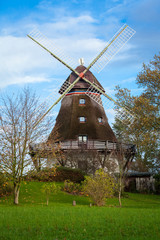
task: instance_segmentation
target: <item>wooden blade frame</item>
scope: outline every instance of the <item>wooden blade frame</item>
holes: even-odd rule
[[[62,94],[52,105],[40,119],[35,123],[34,127],[36,127],[42,120],[51,110],[59,101],[63,99],[63,98],[74,86],[81,78],[91,85],[98,91],[106,97],[111,101],[112,101],[121,108],[128,112],[129,114],[129,112],[126,108],[122,108],[115,100],[108,95],[101,89],[93,83],[92,83],[87,79],[85,77],[85,73],[93,66],[94,66],[96,62],[98,65],[98,60],[101,59],[106,52],[120,37],[122,33],[127,31],[126,30],[127,28],[132,29],[127,25],[126,25],[120,29],[118,33],[119,34],[116,34],[110,42],[98,55],[89,65],[83,72],[79,73],[73,68],[59,57],[55,54],[50,51],[49,49],[34,38],[31,35],[33,34],[27,35],[27,36],[36,43],[48,52],[55,58],[68,68],[77,75],[77,77],[75,81],[65,90]],[[134,35],[135,31],[133,29],[132,34],[132,36],[130,35],[124,40],[123,45]],[[39,31],[38,34],[34,36],[39,39],[39,38],[44,40],[42,36],[43,36]],[[116,53],[114,53],[112,57],[119,51],[117,50],[116,49]],[[119,49],[120,48],[123,46],[119,45]],[[106,64],[109,62],[108,60]]]
[[[129,124],[133,123],[135,117],[132,113],[128,108],[129,107],[123,107],[117,102],[112,98],[105,93],[101,88],[94,83],[90,83],[90,87],[87,90],[85,94],[88,96],[102,107],[106,110],[107,109],[110,107],[115,110],[118,114],[119,117],[118,118],[121,122]],[[105,98],[106,100],[104,103],[102,100],[100,96],[101,93]],[[102,101],[103,102],[103,106],[102,103]],[[117,106],[117,108],[114,107]]]
[[[100,54],[100,57],[99,57],[95,59],[96,61],[93,67],[93,69],[99,73],[109,62],[120,50],[128,41],[135,33],[135,31],[127,25],[124,25],[113,37],[109,42],[109,43],[103,50]]]

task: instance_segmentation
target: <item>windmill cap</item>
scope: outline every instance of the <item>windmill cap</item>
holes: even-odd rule
[[[96,84],[100,89],[101,87],[101,90],[105,92],[104,88],[102,86],[96,78],[92,73],[92,72],[88,70],[84,75],[84,77],[92,83]],[[62,94],[64,91],[63,92],[64,86],[65,85],[69,82],[71,84],[76,80],[78,76],[73,72],[72,72],[63,84],[58,92]],[[72,89],[87,89],[89,88],[90,84],[85,81],[86,80],[80,79],[73,87]],[[75,69],[78,73],[83,73],[83,72],[86,68],[85,66],[81,65],[79,66]]]

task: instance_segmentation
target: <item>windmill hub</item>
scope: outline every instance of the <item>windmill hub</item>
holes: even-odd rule
[[[82,71],[79,75],[79,77],[83,79],[84,75],[84,73]]]
[[[76,90],[80,91],[80,90],[84,92],[89,88],[90,84],[96,84],[101,89],[105,92],[104,88],[102,86],[96,78],[92,73],[92,72],[88,70],[86,71],[86,67],[81,65],[75,69],[77,73],[77,74],[76,74],[73,71],[63,84],[60,89],[59,92],[61,94],[63,93],[65,88],[65,84],[69,83],[70,84],[74,83],[77,78],[77,75],[78,73],[78,75],[80,78],[79,80],[68,93],[69,95],[71,92],[75,92]],[[83,78],[83,77],[87,78],[89,82],[84,81]],[[84,73],[85,70],[86,72]]]

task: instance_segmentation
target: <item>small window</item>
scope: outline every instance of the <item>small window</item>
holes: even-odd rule
[[[79,103],[80,105],[84,105],[85,103],[85,99],[81,98],[80,100],[79,98]]]
[[[79,143],[86,143],[87,141],[87,135],[79,135],[78,138]]]
[[[79,142],[82,142],[83,136],[79,136],[78,138]]]
[[[79,117],[79,121],[82,122],[86,122],[86,118],[84,117]]]
[[[99,123],[102,123],[102,117],[99,117],[98,120]]]

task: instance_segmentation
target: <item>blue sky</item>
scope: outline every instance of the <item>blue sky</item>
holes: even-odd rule
[[[106,44],[125,22],[137,32],[134,36],[106,67],[103,71],[98,74],[93,72],[104,87],[109,95],[114,95],[114,86],[118,85],[129,88],[133,94],[138,94],[141,90],[137,88],[135,82],[137,74],[141,71],[143,62],[147,63],[153,59],[154,54],[158,54],[160,50],[160,0],[93,0],[95,1],[87,0],[72,0],[68,1],[62,0],[45,1],[35,0],[0,0],[0,87],[1,91],[15,92],[20,88],[27,84],[36,91],[43,99],[50,94],[58,96],[52,93],[67,77],[71,72],[51,57],[48,53],[32,42],[26,35],[35,27],[52,40],[54,44],[65,52],[65,54],[72,57],[76,65],[78,65],[78,59],[83,56],[86,67],[93,58]],[[56,108],[55,114],[58,112]]]

